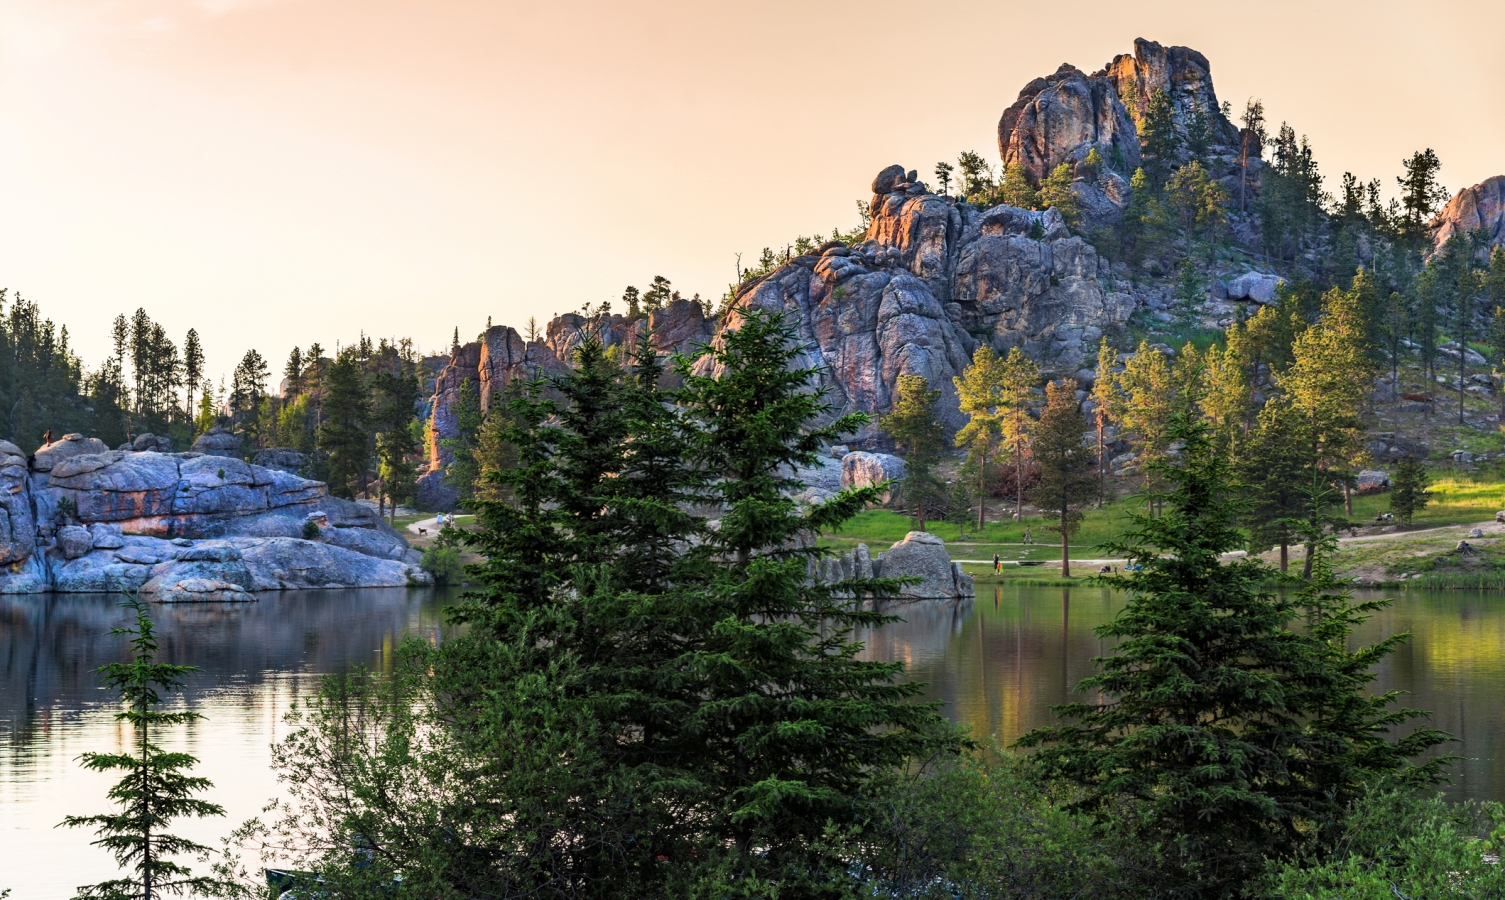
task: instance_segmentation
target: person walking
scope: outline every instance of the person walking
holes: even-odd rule
[[[1033,543],[1029,527],[1026,525],[1024,530],[1023,541],[1026,544],[1031,544]]]
[[[995,553],[993,557],[993,569],[995,574],[1001,574],[1001,560],[999,554]]]

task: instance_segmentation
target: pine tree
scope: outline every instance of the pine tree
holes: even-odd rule
[[[303,359],[300,349],[295,346],[291,351],[284,367],[283,375],[287,384],[286,398],[290,400],[298,396],[302,389]]]
[[[1404,174],[1396,178],[1401,191],[1400,206],[1401,210],[1400,225],[1402,236],[1419,245],[1427,237],[1427,225],[1433,214],[1445,204],[1449,198],[1448,191],[1437,181],[1441,162],[1433,149],[1422,150],[1403,161]]]
[[[1247,211],[1248,164],[1250,159],[1261,159],[1267,136],[1262,100],[1250,98],[1247,102],[1242,118],[1243,127],[1241,131],[1239,207],[1241,211]]]
[[[977,526],[979,532],[985,525],[987,499],[996,458],[1001,453],[1004,374],[1003,363],[991,346],[984,344],[975,351],[972,363],[960,376],[952,379],[957,391],[960,412],[969,416],[968,423],[956,434],[955,445],[966,449],[968,456],[967,467],[976,478]]]
[[[1039,203],[1038,193],[1023,166],[1017,162],[1006,166],[1000,199],[1004,204],[1024,209],[1034,209]]]
[[[1242,545],[1240,488],[1203,426],[1178,413],[1169,433],[1186,444],[1182,465],[1158,464],[1168,488],[1161,516],[1136,515],[1127,534],[1107,550],[1131,561],[1126,575],[1105,580],[1127,594],[1127,605],[1114,621],[1097,629],[1099,637],[1116,641],[1112,654],[1097,661],[1101,673],[1084,680],[1078,689],[1103,700],[1057,707],[1057,715],[1076,722],[1031,731],[1020,745],[1040,748],[1035,757],[1048,775],[1074,781],[1086,791],[1080,805],[1104,818],[1133,803],[1114,827],[1158,847],[1163,879],[1157,896],[1232,897],[1265,867],[1266,858],[1292,857],[1311,848],[1308,835],[1324,827],[1365,779],[1407,768],[1406,760],[1438,742],[1429,729],[1390,743],[1387,728],[1415,714],[1385,709],[1394,697],[1367,698],[1368,669],[1396,646],[1392,641],[1350,655],[1343,644],[1363,610],[1332,594],[1330,581],[1315,593],[1285,597],[1264,587],[1270,575],[1255,557],[1223,562],[1223,556]],[[1288,630],[1288,620],[1308,614],[1313,633]],[[1410,771],[1415,783],[1435,778],[1435,764]]]
[[[935,416],[934,407],[942,392],[932,389],[924,376],[908,374],[898,377],[892,411],[878,423],[898,445],[905,460],[905,476],[900,488],[902,500],[918,523],[917,529],[924,532],[928,513],[943,508],[945,489],[933,472],[944,444],[944,430]]]
[[[1068,226],[1075,227],[1080,220],[1080,204],[1077,196],[1073,189],[1073,173],[1071,165],[1063,162],[1054,168],[1042,182],[1035,203],[1046,209],[1053,208],[1058,211]]]
[[[1423,509],[1430,502],[1431,494],[1427,489],[1429,477],[1425,469],[1412,456],[1405,456],[1397,464],[1395,473],[1391,480],[1391,490],[1389,500],[1389,510],[1404,525],[1409,526],[1415,514]]]
[[[371,414],[369,395],[360,367],[356,348],[346,347],[328,368],[323,406],[323,422],[318,431],[318,446],[327,456],[329,490],[333,496],[351,499],[363,491],[369,463]]]
[[[651,313],[661,308],[670,301],[672,293],[671,282],[663,276],[657,274],[652,280],[649,289],[643,292],[642,297],[643,307],[647,313]]]
[[[185,336],[183,351],[183,379],[186,390],[185,397],[185,414],[191,420],[194,414],[193,394],[195,389],[203,378],[205,359],[199,337],[195,329],[190,328]]]
[[[1158,192],[1176,165],[1181,153],[1181,140],[1175,126],[1173,102],[1165,92],[1157,89],[1150,97],[1143,116],[1138,123],[1139,136],[1144,156],[1144,167],[1153,190]]]
[[[379,371],[373,380],[375,399],[372,424],[376,431],[376,445],[378,472],[384,494],[390,502],[393,518],[398,504],[411,500],[416,490],[417,477],[415,461],[420,446],[413,433],[414,411],[419,399],[419,384],[410,362],[399,359],[395,371]]]
[[[1310,475],[1310,455],[1307,451],[1302,419],[1283,395],[1269,400],[1257,413],[1255,426],[1234,443],[1232,457],[1236,462],[1236,474],[1247,489],[1241,520],[1249,535],[1249,550],[1259,552],[1275,547],[1279,548],[1279,572],[1286,573],[1289,566],[1289,547],[1297,538],[1292,522],[1300,517],[1304,509],[1302,490]]]
[[[1041,377],[1038,366],[1018,348],[1013,347],[1003,361],[1000,374],[999,409],[1000,444],[1010,454],[1015,476],[1015,519],[1022,521],[1025,475],[1031,456],[1030,445],[1033,422],[1030,413],[1033,400],[1033,389]]]
[[[1134,355],[1127,360],[1124,370],[1118,377],[1118,385],[1122,396],[1118,418],[1124,429],[1134,436],[1137,452],[1136,463],[1144,474],[1148,488],[1154,470],[1152,464],[1162,459],[1170,444],[1169,428],[1175,402],[1172,374],[1165,356],[1142,341]]]
[[[132,660],[108,664],[99,670],[107,684],[118,692],[125,708],[115,718],[131,726],[133,750],[125,754],[84,753],[81,758],[84,767],[99,772],[121,771],[126,774],[107,794],[120,807],[118,812],[87,816],[69,816],[62,823],[68,827],[94,828],[100,839],[93,843],[111,852],[119,866],[130,871],[133,876],[78,888],[78,900],[125,900],[191,892],[213,893],[225,886],[211,877],[193,875],[190,869],[172,858],[186,853],[207,854],[210,848],[165,832],[175,818],[224,816],[223,807],[192,797],[213,785],[205,778],[184,774],[198,761],[189,754],[163,751],[155,742],[159,730],[196,721],[203,716],[191,711],[166,712],[160,709],[165,693],[182,687],[184,677],[196,667],[157,663],[158,643],[154,625],[140,599],[133,596],[123,604],[135,614],[135,626],[111,631],[130,638]]]
[[[256,350],[250,348],[245,354],[233,373],[229,404],[233,424],[243,428],[247,423],[254,424],[254,418],[260,407],[261,400],[265,393],[265,386],[270,373],[266,362]]]
[[[1064,381],[1052,381],[1046,385],[1046,402],[1032,436],[1032,451],[1041,476],[1031,492],[1037,507],[1053,524],[1047,526],[1059,533],[1061,540],[1061,577],[1070,577],[1069,540],[1079,530],[1083,517],[1080,506],[1092,498],[1099,486],[1093,472],[1093,453],[1083,442],[1085,422],[1079,410],[1073,385]]]
[[[934,173],[938,183],[941,188],[943,196],[949,196],[949,187],[952,179],[952,175],[955,170],[953,166],[949,163],[943,162],[938,162],[935,167]]]
[[[1097,496],[1097,506],[1101,509],[1105,501],[1108,461],[1106,455],[1106,430],[1110,422],[1115,422],[1121,409],[1121,401],[1115,369],[1116,355],[1104,336],[1099,345],[1091,399],[1093,403],[1093,422],[1096,440],[1096,459],[1098,483]]]
[[[991,167],[981,155],[972,151],[965,151],[959,155],[957,167],[961,175],[960,192],[962,198],[971,203],[989,206],[994,189],[993,176]]]

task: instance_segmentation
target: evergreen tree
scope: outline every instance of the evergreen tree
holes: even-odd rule
[[[318,447],[327,457],[329,490],[333,496],[352,499],[364,490],[370,452],[370,424],[371,414],[369,394],[360,367],[357,348],[347,346],[328,367],[323,408],[323,421],[318,433]]]
[[[415,493],[417,477],[415,460],[420,449],[413,430],[415,408],[419,401],[419,383],[410,361],[398,360],[394,371],[379,371],[373,380],[375,399],[372,423],[376,430],[376,447],[378,463],[378,476],[394,517],[397,505],[412,499]]]
[[[283,375],[287,385],[286,399],[292,399],[298,396],[301,392],[302,387],[301,383],[303,366],[303,359],[300,349],[295,346],[291,351],[284,367]]]
[[[1167,207],[1174,213],[1183,234],[1183,255],[1191,257],[1194,242],[1199,238],[1205,242],[1210,256],[1214,255],[1218,240],[1226,221],[1224,206],[1228,198],[1220,185],[1210,177],[1207,171],[1197,159],[1173,172],[1165,185],[1165,200]]]
[[[1005,204],[1023,209],[1033,209],[1039,204],[1039,195],[1023,166],[1017,162],[1006,166],[1000,200]]]
[[[1106,429],[1111,421],[1116,421],[1115,414],[1120,409],[1121,401],[1115,370],[1116,355],[1104,336],[1099,345],[1091,399],[1093,403],[1093,422],[1096,440],[1097,492],[1097,506],[1101,509],[1105,501],[1108,461],[1106,455]]]
[[[1241,129],[1239,205],[1240,211],[1248,211],[1247,196],[1249,159],[1262,159],[1263,150],[1267,137],[1262,100],[1250,98],[1246,103],[1246,108],[1242,117],[1243,128]]]
[[[462,380],[453,409],[456,433],[453,437],[439,438],[440,446],[449,452],[452,458],[445,470],[444,483],[457,492],[457,504],[464,508],[471,508],[480,470],[474,455],[476,436],[487,418],[481,408],[477,387],[471,379],[467,378]]]
[[[673,293],[671,283],[668,279],[660,275],[655,275],[648,290],[644,291],[642,297],[643,306],[646,312],[651,313],[661,308],[669,302]]]
[[[1000,442],[1010,455],[1015,477],[1016,520],[1022,520],[1025,474],[1031,458],[1030,443],[1033,424],[1030,411],[1033,400],[1033,389],[1040,378],[1039,366],[1015,347],[1010,349],[1001,366],[999,400],[1001,414],[999,418]]]
[[[1070,577],[1069,540],[1079,530],[1083,517],[1080,506],[1092,498],[1099,486],[1093,472],[1093,453],[1083,442],[1085,423],[1079,410],[1073,385],[1065,381],[1052,381],[1046,385],[1046,402],[1032,437],[1032,449],[1041,477],[1032,490],[1035,503],[1052,524],[1048,526],[1059,533],[1061,540],[1061,577]]]
[[[1409,526],[1415,514],[1423,509],[1430,502],[1431,494],[1427,489],[1429,478],[1425,469],[1412,456],[1405,456],[1397,464],[1395,473],[1391,480],[1391,490],[1389,500],[1389,510],[1404,525]]]
[[[1087,792],[1079,804],[1103,817],[1119,815],[1114,826],[1158,848],[1162,870],[1157,896],[1235,897],[1272,857],[1291,857],[1309,849],[1311,840],[1365,779],[1406,768],[1406,760],[1438,742],[1430,730],[1388,743],[1387,728],[1416,714],[1385,709],[1395,697],[1366,698],[1369,667],[1395,648],[1391,642],[1350,655],[1343,644],[1363,610],[1324,586],[1317,593],[1286,597],[1263,587],[1270,575],[1254,557],[1224,563],[1221,557],[1243,544],[1239,528],[1241,487],[1232,479],[1225,456],[1215,450],[1205,427],[1179,414],[1169,433],[1186,444],[1183,465],[1158,464],[1168,488],[1164,513],[1157,517],[1136,515],[1130,530],[1108,550],[1131,561],[1126,575],[1105,580],[1128,594],[1126,609],[1096,634],[1117,641],[1111,655],[1097,660],[1100,671],[1078,687],[1104,700],[1057,707],[1057,714],[1076,723],[1034,730],[1023,739],[1047,774],[1077,782]],[[1286,629],[1288,620],[1308,614],[1315,632],[1306,635]],[[1411,772],[1418,783],[1436,776],[1433,764]]]
[[[941,511],[944,507],[945,489],[933,471],[944,445],[944,431],[934,413],[934,404],[939,400],[941,392],[930,388],[927,380],[921,375],[904,374],[899,376],[891,412],[878,423],[897,444],[905,460],[905,477],[900,486],[901,497],[911,516],[918,521],[918,530],[925,531],[928,513]]]
[[[183,382],[185,389],[185,414],[191,421],[195,409],[193,398],[194,391],[204,377],[205,358],[199,337],[195,329],[190,328],[185,336],[183,351]]]
[[[955,168],[950,163],[942,162],[938,162],[934,170],[937,181],[941,188],[943,196],[949,196],[949,188]]]
[[[119,693],[124,709],[115,716],[132,730],[132,750],[125,753],[86,753],[80,758],[86,768],[99,772],[121,771],[124,775],[107,796],[120,807],[117,812],[87,816],[67,816],[62,825],[93,828],[100,838],[93,843],[111,852],[119,866],[130,871],[132,876],[78,888],[78,900],[124,900],[190,892],[214,893],[225,885],[207,876],[194,876],[188,867],[172,859],[185,853],[208,854],[210,848],[166,832],[174,819],[225,815],[222,807],[193,797],[212,785],[207,779],[185,774],[197,761],[190,754],[167,752],[155,743],[160,729],[191,723],[203,717],[192,711],[165,712],[161,708],[164,693],[183,687],[183,678],[196,667],[157,663],[159,645],[154,625],[140,599],[132,596],[124,605],[135,614],[134,627],[112,629],[112,633],[130,637],[131,661],[111,663],[99,669],[107,685]]]
[[[245,354],[233,373],[229,405],[233,425],[242,428],[249,424],[253,425],[265,392],[265,386],[270,373],[266,362],[256,350],[250,348]]]
[[[1438,181],[1440,162],[1435,151],[1429,148],[1419,151],[1403,161],[1404,174],[1396,179],[1401,190],[1399,226],[1403,237],[1416,244],[1422,243],[1427,238],[1427,226],[1433,214],[1445,204],[1449,198],[1448,192]]]
[[[991,167],[981,155],[971,151],[965,151],[959,156],[957,167],[961,175],[960,190],[962,198],[971,203],[981,205],[989,205],[994,188],[993,177]]]
[[[1122,397],[1116,419],[1134,436],[1137,452],[1136,463],[1144,474],[1148,488],[1154,469],[1152,464],[1162,459],[1170,444],[1169,428],[1175,402],[1175,395],[1171,370],[1165,356],[1142,341],[1135,354],[1126,362],[1124,370],[1117,379]]]
[[[968,423],[956,434],[955,445],[968,451],[967,468],[976,479],[977,525],[979,532],[985,526],[986,506],[996,459],[1002,450],[1002,417],[1005,407],[1003,395],[1004,379],[1003,362],[989,344],[983,344],[975,351],[972,363],[960,376],[952,379],[957,391],[960,412],[969,416]]]
[[[1056,208],[1068,226],[1076,227],[1080,219],[1080,205],[1076,194],[1072,188],[1073,182],[1073,174],[1071,164],[1061,163],[1042,181],[1035,204],[1047,209]]]
[[[1292,522],[1299,519],[1304,509],[1302,487],[1310,475],[1310,456],[1307,451],[1300,416],[1292,409],[1288,397],[1276,396],[1258,410],[1255,426],[1235,442],[1232,457],[1236,462],[1235,472],[1246,491],[1241,521],[1249,535],[1249,551],[1258,552],[1279,547],[1279,571],[1286,574],[1289,566],[1289,547],[1297,538]]]
[[[1153,190],[1157,192],[1161,189],[1180,158],[1181,150],[1181,140],[1176,128],[1174,117],[1174,104],[1165,92],[1157,89],[1150,97],[1143,115],[1138,122],[1138,131],[1144,157],[1144,167]]]

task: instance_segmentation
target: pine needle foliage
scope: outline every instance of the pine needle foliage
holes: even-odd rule
[[[131,876],[80,887],[76,900],[148,900],[159,895],[212,894],[222,886],[214,878],[193,875],[190,869],[172,858],[186,853],[207,854],[210,848],[165,831],[176,818],[224,815],[223,807],[192,796],[212,786],[208,779],[184,774],[198,761],[190,754],[165,751],[153,741],[158,730],[197,721],[201,715],[191,711],[162,711],[163,693],[182,687],[184,677],[196,667],[156,662],[159,645],[154,624],[140,598],[130,597],[123,604],[136,615],[133,627],[113,629],[111,633],[130,637],[131,660],[108,664],[99,670],[106,684],[118,692],[124,707],[115,718],[129,725],[133,732],[132,753],[85,753],[80,758],[85,768],[100,772],[120,771],[126,774],[107,792],[118,811],[98,815],[66,817],[62,826],[93,828],[99,839],[91,843],[108,850]]]
[[[1366,777],[1393,773],[1443,738],[1427,728],[1399,741],[1388,741],[1387,730],[1419,714],[1386,709],[1395,697],[1365,698],[1370,666],[1396,648],[1401,637],[1352,654],[1344,648],[1347,636],[1370,608],[1350,601],[1328,572],[1304,593],[1283,595],[1267,588],[1271,573],[1255,558],[1221,559],[1244,544],[1238,525],[1242,491],[1203,425],[1178,412],[1168,431],[1185,445],[1182,464],[1157,463],[1158,474],[1167,486],[1161,516],[1134,516],[1132,528],[1105,550],[1128,559],[1126,574],[1103,580],[1129,594],[1128,604],[1114,621],[1097,629],[1099,637],[1117,641],[1113,654],[1096,660],[1101,671],[1078,686],[1102,699],[1056,707],[1057,715],[1074,722],[1035,730],[1020,740],[1022,746],[1040,748],[1037,759],[1046,775],[1074,781],[1086,791],[1078,806],[1121,822],[1135,837],[1160,848],[1165,864],[1158,896],[1236,897],[1270,859],[1307,851]],[[1406,776],[1422,784],[1436,777],[1436,763],[1410,769]],[[1291,629],[1287,623],[1307,619],[1311,633]],[[1320,549],[1325,539],[1308,537]]]

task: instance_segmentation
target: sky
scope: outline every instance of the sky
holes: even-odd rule
[[[1239,110],[1250,96],[1308,137],[1332,189],[1345,169],[1393,188],[1402,157],[1429,146],[1441,156],[1443,184],[1454,191],[1505,171],[1505,68],[1498,59],[1505,4],[1490,2],[1137,2],[1088,3],[686,0],[682,2],[389,0],[0,0],[0,282],[66,325],[87,367],[109,354],[109,321],[142,306],[177,339],[197,328],[215,380],[254,347],[279,371],[292,346],[409,336],[425,350],[447,350],[454,328],[468,341],[491,321],[515,326],[611,299],[662,274],[686,295],[720,296],[743,261],[804,234],[853,227],[875,173],[893,162],[924,172],[970,148],[996,160],[996,122],[1024,84],[1066,62],[1094,72],[1140,37],[1199,49],[1209,58],[1218,95]]]

